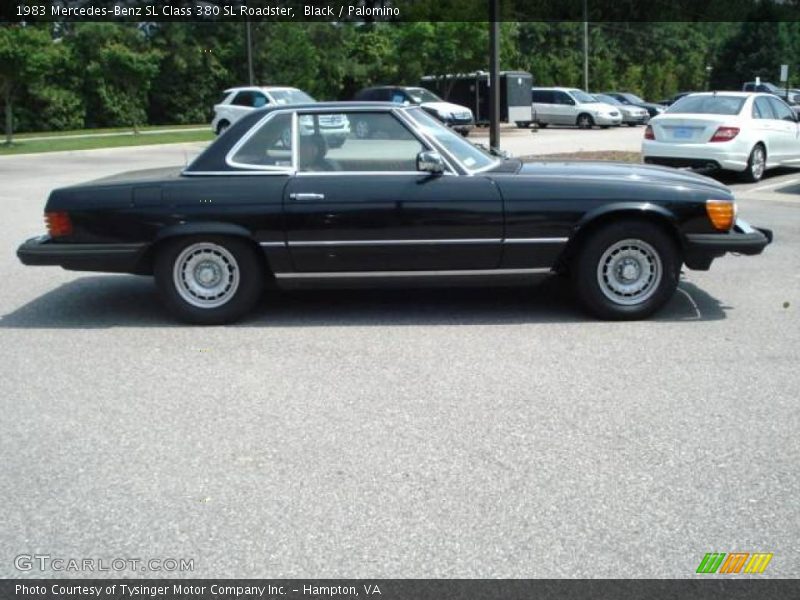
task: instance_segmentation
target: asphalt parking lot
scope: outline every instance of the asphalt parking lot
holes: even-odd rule
[[[198,146],[168,146],[0,158],[0,263],[5,284],[0,287],[0,490],[0,577],[53,576],[59,573],[17,572],[12,561],[20,553],[82,558],[194,558],[196,577],[691,577],[705,552],[774,552],[766,577],[794,577],[800,560],[800,462],[798,394],[800,387],[800,172],[783,172],[750,186],[735,185],[744,219],[775,230],[776,241],[762,256],[721,258],[709,272],[687,272],[674,299],[656,318],[640,323],[604,323],[587,319],[558,280],[527,288],[293,292],[267,297],[253,318],[235,326],[212,328],[177,326],[159,305],[151,279],[22,267],[14,254],[19,242],[42,231],[43,201],[51,188],[124,170],[182,163]],[[513,138],[553,133],[514,132]]]

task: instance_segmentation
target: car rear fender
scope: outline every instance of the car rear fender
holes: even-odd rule
[[[222,236],[242,238],[246,240],[251,244],[259,258],[263,259],[265,268],[271,273],[271,268],[264,253],[250,230],[242,226],[230,223],[220,222],[189,222],[172,225],[161,229],[142,257],[138,273],[152,273],[152,265],[160,247],[167,242],[181,237],[206,235],[211,236]]]

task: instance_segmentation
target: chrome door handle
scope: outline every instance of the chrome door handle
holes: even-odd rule
[[[318,193],[290,193],[289,197],[293,200],[302,201],[319,201],[325,199],[325,195]]]

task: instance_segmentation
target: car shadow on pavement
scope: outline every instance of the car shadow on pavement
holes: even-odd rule
[[[451,325],[472,325],[550,323],[580,323],[593,321],[580,308],[572,295],[569,284],[564,278],[551,277],[536,285],[493,287],[370,289],[337,289],[270,292],[250,316],[232,327]],[[79,329],[122,327],[178,327],[183,325],[173,320],[160,303],[152,280],[144,276],[85,276],[62,285],[1,317],[0,328],[56,328]],[[719,301],[689,282],[682,281],[678,292],[652,320],[656,322],[706,321],[725,318],[725,308]]]

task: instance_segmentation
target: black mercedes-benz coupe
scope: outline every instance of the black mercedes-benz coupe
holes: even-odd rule
[[[163,300],[177,317],[197,324],[227,323],[245,315],[259,299],[268,279],[280,286],[336,282],[340,284],[483,279],[491,281],[556,273],[571,277],[577,295],[588,310],[602,319],[636,319],[646,317],[661,307],[675,292],[682,266],[703,270],[725,253],[759,254],[772,240],[772,233],[737,219],[734,199],[729,189],[714,180],[678,170],[630,164],[558,162],[524,163],[492,154],[464,140],[420,108],[395,104],[350,102],[286,106],[255,111],[234,124],[187,167],[134,172],[52,191],[44,211],[49,234],[26,241],[17,251],[22,262],[29,265],[59,265],[67,269],[154,275]],[[327,147],[324,125],[340,118],[368,121],[373,135],[364,140],[353,135],[339,148]]]

